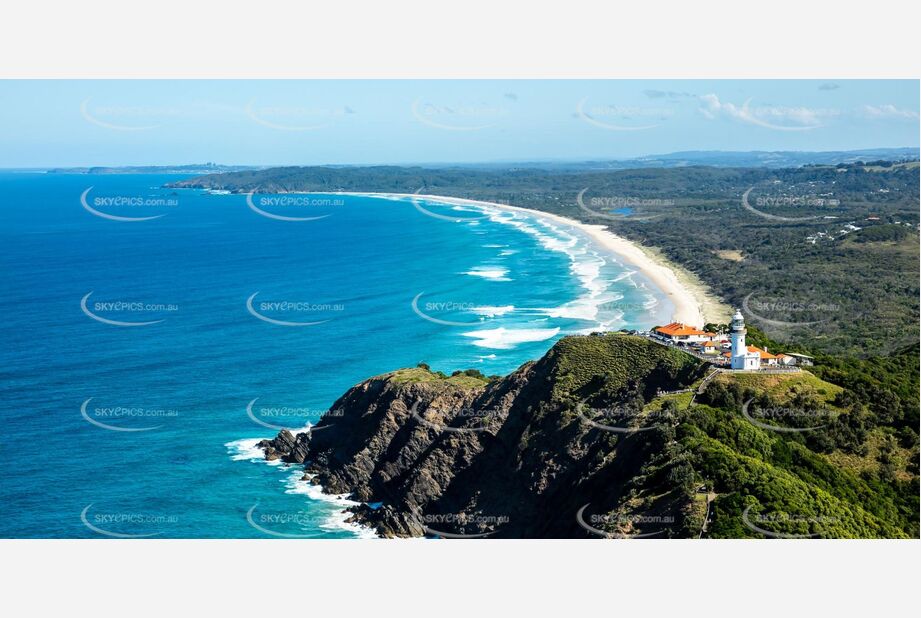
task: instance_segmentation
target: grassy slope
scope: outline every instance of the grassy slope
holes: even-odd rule
[[[868,462],[875,457],[880,428],[868,437],[869,456],[857,458],[839,452],[824,454],[811,451],[799,436],[766,430],[747,421],[737,409],[715,408],[698,403],[686,412],[677,426],[677,444],[667,456],[649,464],[646,477],[656,479],[661,471],[673,468],[676,460],[688,459],[694,470],[694,485],[704,484],[719,495],[711,506],[712,516],[706,536],[716,538],[763,537],[745,524],[742,514],[749,507],[749,520],[774,532],[831,538],[918,537],[917,476],[903,471],[896,480],[882,478]],[[722,374],[713,381],[726,384],[737,383],[749,394],[768,397],[782,405],[806,394],[839,414],[847,412],[834,404],[844,389],[805,371],[796,375]],[[701,526],[706,505],[705,495],[688,495],[685,535],[694,536]],[[679,410],[687,408],[689,394],[660,396],[646,403],[644,411],[659,410],[667,402],[673,402]],[[669,483],[644,484],[641,478],[635,493],[649,503],[669,488]],[[910,458],[918,454],[902,448],[895,456],[903,470]]]
[[[768,431],[746,420],[738,410],[695,403],[689,407],[690,393],[642,398],[643,413],[660,410],[665,403],[679,412],[674,423],[661,414],[646,415],[644,422],[659,424],[672,435],[646,464],[643,473],[632,481],[631,499],[618,507],[624,512],[653,513],[683,504],[686,518],[678,534],[697,537],[706,507],[706,498],[693,491],[702,484],[718,495],[710,507],[711,517],[706,536],[716,538],[762,537],[744,523],[744,510],[762,527],[779,533],[836,538],[880,538],[918,537],[917,475],[905,474],[895,480],[873,472],[866,459],[840,453],[823,454],[812,451],[800,435]],[[699,381],[707,367],[692,356],[638,337],[611,333],[600,336],[565,337],[529,370],[543,401],[567,409],[575,402],[594,400],[609,403],[644,392],[685,387]],[[748,395],[765,395],[777,402],[791,401],[805,393],[841,413],[849,412],[834,405],[843,389],[808,372],[786,375],[722,374],[713,382],[738,383]],[[448,377],[419,366],[387,374],[389,379],[403,383],[429,383],[479,389],[489,382],[463,373]],[[682,466],[692,470],[692,478],[674,479]],[[867,439],[873,457],[879,430]],[[917,454],[906,451],[898,455],[906,459]],[[652,438],[656,431],[637,435]]]
[[[629,387],[632,382],[640,380],[646,389],[654,391],[657,387],[668,388],[688,385],[703,376],[706,366],[695,358],[676,349],[668,348],[639,337],[614,333],[602,335],[567,337],[559,341],[541,362],[552,364],[551,376],[554,381],[552,392],[554,399],[564,399],[572,396],[583,397],[602,387],[610,393]]]
[[[760,393],[766,393],[774,399],[781,401],[789,400],[794,392],[803,391],[812,393],[829,405],[843,389],[839,386],[824,381],[807,371],[796,373],[787,374],[723,373],[714,378],[714,382],[720,382],[726,384],[735,382],[744,388],[748,388]]]
[[[489,381],[461,373],[455,375],[449,376],[435,372],[423,367],[410,368],[402,369],[386,374],[387,378],[395,383],[438,383],[447,384],[465,389],[478,388],[484,387]]]

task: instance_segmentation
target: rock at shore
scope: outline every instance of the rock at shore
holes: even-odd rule
[[[303,432],[295,435],[286,429],[282,429],[274,439],[261,441],[256,446],[264,450],[265,459],[271,461],[280,459],[287,463],[297,463],[302,464],[306,460],[310,438],[310,432]]]

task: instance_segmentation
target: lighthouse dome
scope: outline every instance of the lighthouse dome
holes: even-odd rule
[[[740,310],[736,309],[731,321],[730,328],[731,332],[739,332],[744,331],[745,325],[744,318]]]

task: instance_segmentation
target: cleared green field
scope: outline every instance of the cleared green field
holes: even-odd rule
[[[777,401],[783,402],[790,399],[798,393],[810,393],[828,404],[844,389],[839,386],[824,381],[807,371],[797,373],[783,374],[736,373],[724,372],[714,378],[714,382],[728,384],[734,382],[745,388],[749,388],[758,392],[764,392]]]

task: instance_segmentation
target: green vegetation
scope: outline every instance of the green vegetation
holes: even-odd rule
[[[743,392],[748,390],[766,395],[781,403],[788,403],[798,396],[806,394],[815,398],[825,404],[831,404],[844,389],[839,386],[825,382],[806,370],[800,373],[782,374],[735,373],[723,373],[714,378],[708,387],[708,392],[724,387],[730,388],[734,386]]]
[[[752,507],[747,521],[779,535],[814,535],[826,538],[893,538],[918,536],[916,490],[913,501],[908,486],[899,492],[900,487],[861,477],[849,471],[838,469],[805,447],[776,434],[753,426],[732,413],[698,405],[688,423],[679,424],[680,442],[689,454],[696,475],[711,487],[718,496],[713,505],[714,509],[707,536],[715,538],[762,537],[761,533],[746,525],[745,508]]]
[[[909,350],[879,361],[880,369],[863,373],[869,360],[817,365],[818,375],[806,371],[787,374],[718,374],[692,402],[692,392],[668,392],[699,384],[707,366],[686,353],[630,335],[608,334],[601,336],[563,338],[534,368],[549,367],[546,377],[552,397],[565,411],[573,401],[588,401],[596,408],[614,407],[637,411],[632,427],[645,429],[608,443],[629,458],[616,465],[627,466],[642,452],[645,459],[639,473],[631,478],[620,501],[608,515],[611,521],[626,521],[629,516],[682,512],[683,516],[668,533],[675,536],[726,538],[781,536],[837,538],[918,538],[919,534],[918,435],[903,425],[905,414],[882,414],[878,402],[886,398],[886,409],[916,407],[918,350]]]
[[[629,398],[642,407],[644,400],[652,399],[660,389],[664,390],[676,384],[689,385],[704,376],[707,365],[684,352],[663,346],[640,337],[615,333],[567,337],[559,341],[539,363],[553,367],[550,377],[552,381],[551,401],[582,402],[589,394],[598,399],[613,399],[622,403]]]
[[[557,410],[563,414],[562,434],[577,436],[577,406],[633,412],[629,425],[648,431],[592,434],[599,467],[619,458],[618,471],[636,464],[638,473],[617,477],[615,514],[681,511],[683,518],[670,534],[694,537],[759,537],[770,534],[830,537],[919,537],[919,528],[919,246],[919,168],[916,162],[875,161],[782,169],[691,167],[610,171],[586,166],[539,169],[287,168],[208,176],[176,185],[226,189],[239,192],[336,191],[421,192],[514,204],[605,225],[624,237],[661,250],[665,256],[697,274],[718,296],[748,313],[749,343],[774,352],[797,352],[814,356],[816,365],[800,375],[722,375],[692,400],[691,393],[660,394],[697,385],[708,369],[705,363],[680,351],[624,334],[563,338],[541,361],[527,366],[541,386],[534,389],[536,421],[549,424]],[[469,388],[483,388],[489,380],[478,372],[435,373],[424,365],[389,375],[397,382],[451,382]],[[768,218],[743,207],[740,197],[751,188],[749,204]],[[535,432],[521,437],[523,453],[529,451]]]
[[[903,225],[887,224],[876,225],[858,231],[851,237],[847,242],[862,243],[883,242],[898,243],[907,239],[914,235],[912,230]]]
[[[466,388],[482,388],[489,380],[474,370],[466,372],[456,372],[452,375],[448,376],[442,372],[434,372],[424,363],[420,363],[418,367],[398,370],[386,375],[389,379],[396,383],[430,383],[434,384],[443,383]]]
[[[917,442],[917,430],[921,421],[919,414],[919,399],[921,363],[919,363],[919,344],[905,347],[888,356],[876,356],[865,359],[844,358],[822,355],[816,358],[817,366],[812,369],[814,373],[825,380],[845,387],[855,400],[867,406],[877,424],[888,425],[900,431],[911,430],[915,437],[912,441]]]
[[[692,538],[919,538],[919,440],[910,419],[917,419],[918,353],[916,346],[882,358],[847,361],[818,354],[814,371],[783,373],[718,373],[700,389],[712,367],[694,356],[639,336],[617,333],[562,338],[544,357],[495,382],[474,371],[457,371],[451,377],[422,366],[390,373],[388,379],[405,383],[424,383],[445,391],[456,383],[489,408],[514,393],[501,418],[501,445],[487,467],[508,466],[524,485],[546,488],[562,483],[547,499],[553,510],[581,507],[590,499],[607,532]],[[754,328],[753,335],[771,347],[777,343]],[[565,528],[571,521],[564,518],[554,524]]]
[[[498,375],[487,376],[477,369],[467,369],[465,370],[459,370],[452,372],[451,377],[466,376],[472,377],[484,382],[489,382],[497,380],[502,377]]]
[[[210,175],[181,182],[173,186],[227,189],[235,192],[366,191],[410,193],[414,191],[499,202],[551,212],[591,223],[605,224],[617,233],[646,246],[659,248],[665,256],[696,274],[724,301],[739,307],[748,298],[750,321],[781,342],[797,342],[816,351],[860,357],[885,354],[919,339],[919,169],[915,161],[889,165],[876,161],[779,169],[688,166],[665,169],[606,170],[604,164],[542,168],[459,168],[437,169],[386,167],[351,168],[291,167]],[[766,214],[800,220],[787,221],[764,218],[742,207],[741,196],[750,188],[750,205]],[[588,211],[578,206],[576,197],[585,189],[582,200]],[[631,213],[617,214],[625,206]]]
[[[662,412],[664,410],[684,410],[690,406],[694,397],[694,392],[682,392],[684,393],[668,394],[657,397],[643,406],[643,413],[645,414]]]

